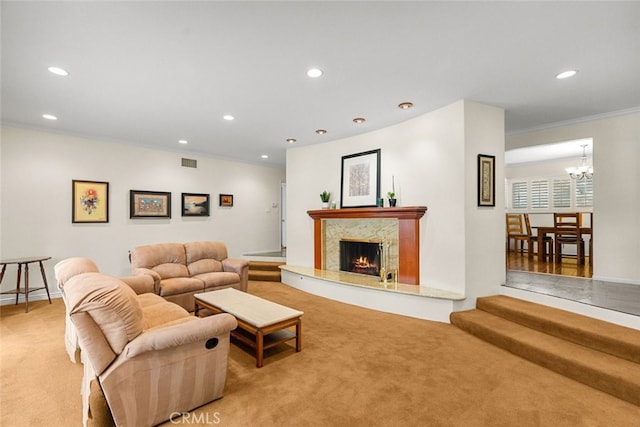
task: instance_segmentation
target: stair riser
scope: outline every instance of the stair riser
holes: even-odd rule
[[[640,332],[617,326],[606,325],[601,320],[591,319],[585,323],[583,316],[523,301],[514,301],[504,297],[489,297],[477,299],[477,308],[505,319],[550,335],[599,351],[640,364]],[[626,334],[630,339],[619,340],[619,336]]]
[[[565,355],[561,352],[548,351],[535,345],[520,341],[512,337],[504,335],[498,330],[491,329],[475,322],[464,320],[464,313],[453,313],[451,318],[452,324],[469,333],[483,340],[532,362],[579,382],[640,406],[640,383],[629,379],[624,375],[614,375],[582,362],[578,359]]]

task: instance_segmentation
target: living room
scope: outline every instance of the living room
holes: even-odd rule
[[[159,147],[131,141],[3,120],[0,147],[2,193],[0,197],[1,259],[33,255],[52,256],[45,264],[53,298],[60,296],[53,285],[55,263],[78,255],[94,260],[102,272],[115,276],[130,275],[129,251],[141,244],[209,240],[224,241],[232,257],[280,248],[281,213],[286,211],[287,265],[313,267],[313,221],[306,211],[320,209],[318,194],[327,189],[340,207],[342,156],[381,149],[380,190],[382,196],[395,187],[399,206],[428,206],[420,228],[420,285],[462,294],[467,298],[451,303],[453,312],[474,308],[478,297],[500,294],[505,280],[504,251],[504,150],[588,137],[594,140],[594,211],[598,233],[592,277],[640,286],[640,221],[640,176],[636,166],[640,155],[640,113],[637,107],[583,116],[572,121],[550,121],[549,126],[512,133],[504,132],[510,106],[457,98],[419,113],[399,110],[396,106],[404,97],[389,105],[395,123],[379,126],[365,124],[357,134],[317,141],[313,144],[285,145],[286,163],[250,162],[187,149]],[[373,364],[377,351],[382,362],[401,364],[404,357],[425,363],[407,364],[407,372],[420,373],[439,344],[415,330],[410,337],[428,344],[395,348],[399,353],[387,354],[382,341],[364,355],[339,356],[344,370],[330,371],[330,352],[308,353],[318,358],[298,360],[295,353],[276,354],[262,371],[254,371],[247,355],[233,347],[229,391],[221,415],[225,425],[240,425],[254,419],[266,424],[283,420],[284,414],[305,421],[296,411],[305,399],[312,400],[315,381],[324,395],[325,416],[319,406],[309,412],[319,424],[372,422],[365,411],[391,396],[401,395],[414,405],[430,406],[427,394],[412,399],[400,383],[411,379],[411,375],[400,375],[385,388],[383,364]],[[509,412],[508,393],[517,394],[516,386],[499,392],[512,374],[523,384],[533,380],[519,361],[503,357],[500,351],[483,347],[479,354],[487,358],[480,362],[471,357],[474,347],[463,347],[461,335],[443,341],[460,353],[439,352],[438,364],[453,356],[462,365],[476,363],[482,375],[469,369],[455,372],[431,366],[419,375],[435,374],[440,381],[437,387],[421,376],[422,390],[438,396],[437,404],[456,407],[455,423],[494,425],[492,414]],[[528,391],[516,408],[529,425],[552,423],[597,420],[604,425],[609,410],[637,416],[637,407],[605,395],[606,405],[597,405],[601,395],[565,380],[562,384],[585,399],[567,396],[570,418],[564,419],[555,399],[561,399],[564,393]],[[109,182],[108,223],[72,223],[72,180]],[[171,193],[172,218],[130,218],[130,190],[161,191]],[[285,302],[302,304],[319,341],[310,340],[310,349],[333,349],[330,334],[320,337],[322,311],[315,306],[340,311],[339,320],[347,324],[355,316],[324,300],[305,300],[276,293]],[[496,156],[495,207],[477,207],[477,154]],[[277,406],[282,415],[269,417],[252,406],[259,393],[245,394],[233,402],[234,394],[253,383],[263,387],[262,396],[275,396],[284,387],[300,386],[302,398],[290,395]],[[470,410],[463,393],[444,387],[468,377],[480,384],[505,367],[491,388],[490,403],[475,394],[472,401],[486,404],[487,415],[478,418],[483,406]],[[434,334],[447,325],[356,309],[355,313],[373,323],[357,323],[365,330],[386,323],[401,326],[400,317],[414,327]],[[210,216],[182,217],[181,193],[205,193],[211,196]],[[76,393],[75,384],[82,376],[82,368],[64,360],[62,347],[51,357],[58,372],[68,371],[71,378],[61,390],[47,386],[46,393]],[[49,350],[62,343],[62,320],[52,315],[37,322],[42,329],[53,327]],[[380,425],[392,425],[394,421],[416,422],[409,416],[410,406],[400,405],[400,411],[385,422],[383,410],[373,412]],[[320,359],[327,362],[299,385],[285,370],[302,370]],[[540,389],[553,384],[542,369],[533,368]],[[17,354],[40,338],[33,331],[26,332]],[[350,406],[349,395],[357,396],[356,386],[375,391]],[[530,397],[541,398],[547,412],[526,408]],[[326,378],[339,378],[343,375],[355,385],[340,391],[340,381],[329,384]],[[15,272],[8,269],[1,290],[15,287]],[[3,401],[20,381],[14,377],[10,385],[3,383]],[[432,422],[446,424],[447,414],[438,408]],[[233,205],[220,205],[219,194],[233,195]],[[339,335],[339,324],[331,324],[331,331],[345,343],[350,334]],[[256,283],[253,288],[265,296],[274,290]],[[46,303],[44,292],[32,293],[34,303]],[[16,420],[37,420],[37,416],[12,413]],[[184,158],[197,160],[197,168],[181,166]],[[70,397],[74,409],[73,422],[79,422],[78,403]],[[281,203],[280,186],[286,182],[286,205]],[[515,423],[518,417],[514,414],[496,420]],[[394,332],[385,327],[381,337],[392,339]],[[348,348],[371,344],[364,338]],[[47,374],[38,367],[34,381]],[[274,377],[286,382],[270,382],[269,367]],[[277,361],[295,361],[283,369]],[[36,317],[39,307],[22,316]],[[4,349],[3,364],[13,356]],[[2,304],[13,304],[13,298],[4,298]],[[247,411],[245,418],[235,417],[239,411]],[[387,403],[380,406],[390,411],[394,405]],[[356,295],[349,303],[364,302]],[[28,359],[34,368],[39,360]],[[19,320],[9,323],[16,330]],[[28,353],[37,353],[35,345]]]

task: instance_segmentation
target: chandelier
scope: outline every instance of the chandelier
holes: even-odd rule
[[[588,144],[581,145],[583,150],[583,154],[580,158],[580,166],[571,168],[566,168],[566,171],[572,179],[580,180],[583,179],[591,179],[593,176],[593,168],[588,165],[586,153],[586,148]]]

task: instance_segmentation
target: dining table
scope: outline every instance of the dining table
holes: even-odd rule
[[[553,235],[555,231],[555,226],[533,226],[532,228],[537,231],[537,240],[536,240],[538,248],[545,248],[544,243],[544,237],[548,235]],[[545,250],[539,251],[543,255],[539,256],[539,260],[547,262],[547,261],[551,262],[550,255]],[[580,235],[592,235],[592,227],[580,227]],[[533,251],[528,251],[529,258],[533,258]]]

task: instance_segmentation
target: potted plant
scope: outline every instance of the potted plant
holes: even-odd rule
[[[389,205],[390,207],[394,207],[396,206],[396,202],[395,193],[393,192],[389,192],[387,193],[389,201]]]
[[[328,209],[329,205],[330,197],[330,192],[329,192],[325,190],[320,195],[320,196],[322,203],[322,208],[324,209]]]

